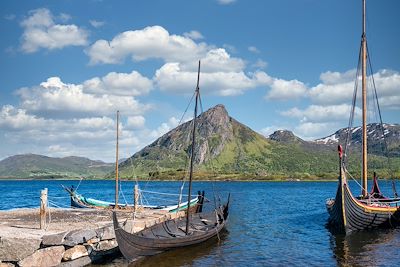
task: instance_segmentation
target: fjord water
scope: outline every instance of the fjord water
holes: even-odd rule
[[[337,186],[336,182],[195,182],[193,186],[194,192],[205,189],[210,205],[214,202],[213,191],[218,192],[223,203],[230,191],[231,199],[229,220],[226,231],[221,234],[219,242],[215,239],[193,247],[175,250],[141,260],[139,266],[285,266],[289,265],[302,266],[335,266],[339,265],[358,266],[397,266],[400,253],[400,229],[356,233],[349,236],[333,235],[324,227],[328,217],[325,207],[325,199],[334,196]],[[38,207],[40,190],[44,188],[49,188],[49,198],[51,206],[67,207],[70,203],[67,193],[61,188],[60,184],[77,186],[80,181],[0,181],[0,210],[27,207]],[[81,181],[78,191],[86,196],[109,201],[114,201],[114,181]],[[178,193],[181,182],[140,182],[140,189],[170,193]],[[120,195],[120,201],[124,203],[124,197],[131,203],[133,182],[122,182],[121,186],[124,196]],[[105,264],[111,266],[128,266],[127,262],[122,257]],[[147,193],[147,198],[154,203],[166,203],[159,194],[153,198]],[[383,180],[380,188],[388,193],[391,185]],[[357,192],[354,184],[354,192]]]

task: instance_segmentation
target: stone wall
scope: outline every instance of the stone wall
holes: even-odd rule
[[[54,266],[82,266],[102,261],[107,257],[119,255],[119,251],[112,224],[111,225],[92,230],[75,230],[49,235],[45,235],[40,239],[12,238],[0,238],[0,267],[13,266],[27,267]]]

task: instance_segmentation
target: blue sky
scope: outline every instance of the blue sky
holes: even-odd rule
[[[204,110],[220,103],[225,105],[230,115],[258,132],[267,136],[276,129],[287,129],[307,140],[324,137],[347,125],[361,33],[361,0],[290,0],[203,0],[193,1],[181,0],[111,1],[103,0],[73,1],[69,0],[49,1],[20,1],[2,0],[0,4],[0,30],[2,38],[0,44],[0,132],[1,140],[0,159],[19,153],[35,153],[59,157],[74,155],[109,161],[114,159],[115,119],[116,110],[121,110],[121,157],[128,157],[177,125],[195,88],[197,60],[202,59],[202,71],[200,81]],[[389,123],[399,123],[400,95],[400,15],[400,0],[367,0],[367,38],[384,120]]]

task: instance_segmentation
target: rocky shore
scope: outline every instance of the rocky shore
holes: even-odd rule
[[[39,209],[19,209],[0,212],[0,267],[17,266],[25,267],[52,266],[82,266],[107,260],[120,255],[111,220],[111,210],[56,209],[49,209],[47,220],[48,224],[46,229],[40,229]],[[118,211],[118,218],[125,224],[124,228],[134,232],[139,231],[145,227],[183,214],[179,213],[169,213],[157,210],[143,210],[137,213],[134,220],[132,212]]]

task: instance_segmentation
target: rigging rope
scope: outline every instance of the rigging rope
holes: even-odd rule
[[[81,177],[81,178],[76,189],[75,189],[76,191],[79,187],[83,179],[83,177]]]
[[[354,87],[352,103],[349,121],[347,130],[347,134],[346,139],[344,151],[345,151],[343,160],[345,164],[348,162],[347,157],[348,150],[353,132],[352,133],[352,128],[354,120],[354,115],[356,103],[358,87],[358,79],[360,74],[361,66],[362,48],[361,50],[362,45],[360,45],[359,56],[357,69],[355,83]]]
[[[216,198],[217,192],[215,184],[216,180],[216,179],[213,179],[211,184],[212,184],[214,208],[216,209],[217,207],[217,203]],[[212,160],[211,160],[210,160],[208,164],[210,165],[214,178],[217,177],[216,169],[214,165]],[[199,95],[199,99],[201,112],[203,113],[203,109],[202,100],[200,94]],[[211,159],[211,153],[210,147],[211,146],[207,145],[207,149],[206,154],[207,152],[210,158]],[[209,127],[210,126],[212,127],[209,120],[205,120]],[[220,199],[219,197],[218,195],[218,199]]]
[[[395,197],[399,197],[398,196],[394,179],[394,171],[393,169],[390,161],[388,147],[387,142],[385,136],[385,132],[382,118],[381,113],[381,111],[378,98],[375,81],[373,74],[372,64],[371,62],[370,55],[368,58],[368,62],[370,67],[372,80],[373,87],[376,101],[376,105],[378,110],[380,126],[382,133],[384,150],[387,160],[390,174],[392,182],[392,190],[394,194]],[[366,44],[367,52],[368,56],[369,54],[368,44]]]
[[[164,195],[176,196],[180,196],[181,194],[165,193],[158,192],[154,191],[144,190],[138,190],[145,193],[155,194]],[[182,196],[187,196],[189,195],[182,194]]]

